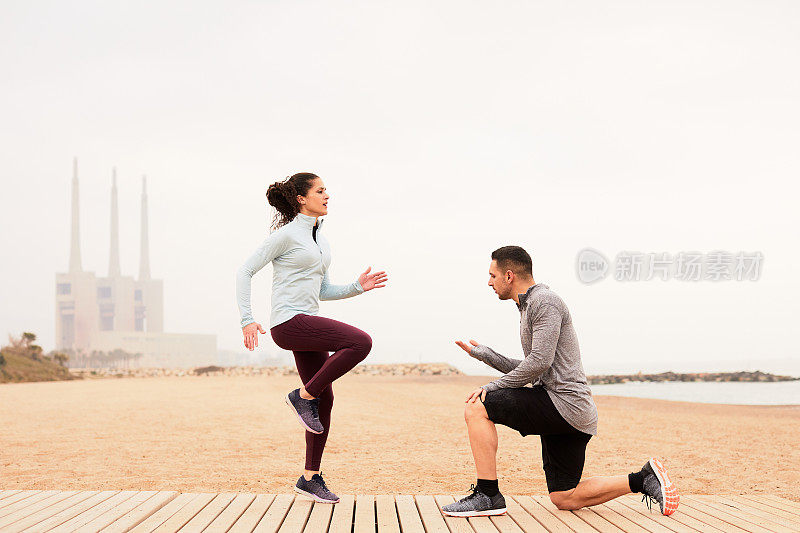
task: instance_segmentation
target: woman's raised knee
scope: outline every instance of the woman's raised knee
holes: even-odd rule
[[[368,333],[361,331],[357,337],[355,343],[354,348],[362,354],[362,361],[370,353],[372,346],[372,339]]]

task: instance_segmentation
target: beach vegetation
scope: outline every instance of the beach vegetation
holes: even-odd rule
[[[69,359],[67,354],[54,351],[45,353],[41,346],[36,344],[36,334],[29,332],[24,332],[18,336],[9,335],[8,343],[0,348],[0,383],[11,382],[46,381],[79,379],[81,378],[71,374],[66,366]]]

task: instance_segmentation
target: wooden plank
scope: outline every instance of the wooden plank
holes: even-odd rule
[[[293,494],[282,494],[277,496],[263,517],[259,522],[254,530],[254,533],[276,533],[280,527],[295,498]]]
[[[128,531],[151,516],[177,497],[179,493],[176,491],[157,491],[153,496],[138,505],[101,530],[104,533],[124,533]]]
[[[279,530],[278,533],[301,533],[307,521],[314,503],[312,499],[304,497],[296,497]]]
[[[572,531],[568,526],[545,509],[530,496],[516,495],[511,497],[529,514],[547,530],[552,533],[571,533]]]
[[[765,525],[767,527],[789,528],[793,531],[800,529],[800,523],[780,517],[768,511],[749,506],[745,503],[735,501],[725,497],[699,496],[695,499],[699,499],[709,504],[716,505],[723,509],[731,509],[744,517],[752,522]]]
[[[507,514],[490,517],[492,523],[500,533],[525,533],[511,517],[507,511]]]
[[[192,500],[188,502],[173,514],[153,531],[153,533],[173,533],[179,530],[186,524],[217,496],[215,493],[198,493]]]
[[[772,524],[779,524],[789,528],[800,529],[800,516],[796,519],[789,519],[774,513],[775,508],[768,508],[751,506],[750,503],[759,503],[743,499],[734,501],[733,497],[718,496],[714,498],[718,504],[725,507],[729,506],[739,510],[761,518],[761,520],[766,520]],[[698,496],[697,498],[706,501],[710,500],[713,496]],[[781,509],[776,510],[781,511]]]
[[[624,530],[604,518],[592,508],[587,508],[583,508],[572,511],[572,513],[593,527],[598,531],[602,533],[625,533]]]
[[[12,495],[0,501],[0,512],[8,506],[27,498],[33,496],[42,492],[42,491],[37,490],[35,491],[22,491],[16,494]]]
[[[376,498],[376,509],[377,533],[400,533],[400,527],[395,500],[393,495],[378,495]]]
[[[139,491],[131,490],[121,491],[84,511],[51,530],[55,533],[68,532],[73,532],[107,511],[123,503],[133,497]]]
[[[235,497],[236,493],[221,493],[217,495],[182,527],[179,531],[192,532],[202,531],[216,519],[231,502]]]
[[[35,524],[26,530],[26,533],[40,533],[44,531],[48,531],[68,521],[82,513],[88,509],[90,509],[112,497],[120,493],[114,489],[113,491],[102,491],[94,494],[90,497],[60,511],[48,518]]]
[[[59,491],[49,490],[47,491],[41,491],[37,493],[21,499],[0,509],[0,519],[16,512],[26,507],[47,499],[59,493]]]
[[[691,497],[683,496],[681,499],[681,504],[707,513],[751,533],[779,533],[779,528],[781,533],[794,533],[788,528],[784,528],[776,524],[772,527],[768,528],[761,525],[764,521],[745,512],[730,506],[723,506],[713,501],[705,501]]]
[[[591,533],[596,532],[596,530],[586,522],[571,512],[570,511],[560,510],[552,503],[549,496],[536,496],[532,498],[540,505],[550,513],[566,524],[573,531],[580,533],[584,532]]]
[[[532,532],[536,533],[547,532],[547,529],[534,519],[516,500],[511,497],[505,497],[507,510],[507,514],[525,533]]]
[[[308,533],[327,532],[335,506],[334,504],[327,504],[315,502],[308,520],[305,526],[304,531]]]
[[[675,530],[663,525],[658,522],[623,505],[615,500],[611,500],[603,505],[612,511],[652,533],[670,533]],[[682,533],[690,533],[697,530],[688,527],[678,523],[676,524],[684,529],[678,530]]]
[[[613,500],[615,503],[625,506],[637,513],[674,531],[682,533],[689,533],[699,531],[705,531],[705,524],[693,518],[682,516],[681,509],[669,517],[665,516],[658,511],[649,511],[642,502],[635,498],[629,498],[624,496]],[[709,530],[715,530],[715,528],[709,528]]]
[[[355,496],[351,495],[340,496],[340,502],[335,505],[329,529],[329,533],[351,533],[354,520]]]
[[[469,525],[473,528],[476,533],[498,533],[497,529],[492,522],[489,517],[485,516],[481,517],[471,517],[467,518]]]
[[[468,519],[463,517],[451,517],[446,515],[442,512],[445,522],[451,533],[473,533],[474,531]],[[444,495],[436,495],[434,498],[440,509],[443,506],[454,502],[455,500],[454,496]]]
[[[758,495],[756,496],[764,501],[768,501],[770,500],[775,502],[781,504],[782,507],[787,508],[795,509],[800,511],[800,502],[796,501],[770,494],[764,494],[762,495]]]
[[[140,491],[127,500],[96,517],[76,530],[81,533],[95,533],[101,530],[151,498],[156,497],[159,491]]]
[[[250,533],[266,513],[275,498],[275,494],[258,494],[249,506],[230,529],[228,533]]]
[[[21,490],[2,490],[4,491],[0,491],[0,501],[4,499],[9,496],[22,492]]]
[[[84,491],[73,491],[77,493],[55,504],[51,505],[32,514],[21,520],[20,520],[5,528],[6,533],[15,533],[31,527],[88,498],[96,494],[96,491],[82,492]]]
[[[716,528],[727,533],[741,533],[745,530],[713,515],[709,513],[707,509],[700,510],[690,505],[681,505],[681,513],[683,516],[687,516],[695,518],[708,525]]]
[[[727,501],[735,503],[741,506],[745,506],[749,509],[756,509],[766,513],[773,517],[793,524],[797,527],[800,526],[800,517],[794,515],[781,509],[776,508],[744,497],[731,495],[733,496],[726,497]]]
[[[395,498],[401,529],[403,533],[425,533],[425,531],[415,502],[412,495],[398,495]]]
[[[375,506],[375,499],[373,495],[356,495],[355,517],[353,533],[374,533],[376,521]]]
[[[256,494],[238,493],[228,505],[203,531],[209,533],[224,533],[228,531],[254,500],[256,496]]]
[[[644,514],[659,520],[663,518],[673,521],[678,522],[696,530],[705,532],[707,531],[717,533],[724,531],[706,522],[686,513],[679,507],[679,511],[667,517],[662,515],[657,504],[653,503],[653,511],[646,510],[646,507],[642,508],[643,502],[639,501],[637,496],[622,496],[618,500],[639,510]]]
[[[588,509],[594,512],[601,517],[627,533],[647,533],[650,531],[639,524],[616,512],[604,504],[589,507]]]
[[[0,519],[0,531],[5,531],[13,523],[20,521],[68,498],[78,493],[78,491],[55,491],[55,493],[46,498],[44,498],[23,507],[14,512],[7,514]]]
[[[130,533],[148,533],[158,527],[189,503],[200,495],[196,493],[181,493],[176,497],[160,509],[130,530]]]
[[[791,508],[786,507],[777,502],[761,499],[756,496],[747,495],[745,496],[731,496],[732,499],[748,503],[763,509],[773,511],[780,516],[793,520],[800,519],[800,513]]]
[[[445,522],[442,514],[433,496],[427,495],[417,495],[415,498],[421,519],[427,533],[449,533],[448,527]]]

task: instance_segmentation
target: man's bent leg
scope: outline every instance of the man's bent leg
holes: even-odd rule
[[[486,410],[482,402],[478,401],[472,403],[467,403],[465,409],[465,420],[467,425],[470,443],[475,463],[478,479],[491,480],[497,480],[496,463],[496,457],[498,445],[498,438],[495,424],[489,418]]]
[[[467,403],[465,407],[465,419],[467,424],[469,437],[477,472],[477,486],[472,486],[472,493],[459,501],[443,506],[442,510],[445,515],[460,517],[488,516],[504,514],[507,510],[505,500],[497,487],[496,456],[498,441],[495,425],[489,418],[488,414],[482,402],[476,401]]]
[[[570,490],[550,492],[550,499],[557,508],[563,510],[574,510],[603,503],[632,492],[629,483],[629,475],[594,477],[580,482],[576,487]]]

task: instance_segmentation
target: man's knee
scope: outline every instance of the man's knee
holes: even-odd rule
[[[474,421],[482,419],[488,419],[488,414],[482,402],[478,401],[473,402],[467,402],[465,406],[464,414],[466,422]]]
[[[556,491],[549,494],[551,502],[560,510],[575,510],[581,508],[576,502],[572,496],[574,489],[566,491]]]

